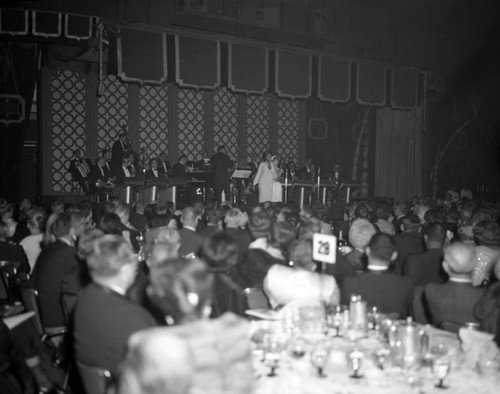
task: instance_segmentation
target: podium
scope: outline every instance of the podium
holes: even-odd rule
[[[139,178],[127,178],[122,186],[120,186],[114,191],[113,195],[119,198],[119,200],[123,203],[131,204],[138,200],[138,188],[143,185],[143,180]]]

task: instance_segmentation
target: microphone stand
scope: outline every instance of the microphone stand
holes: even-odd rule
[[[287,197],[288,191],[287,193],[288,187],[288,170],[289,169],[285,168],[285,184],[284,199],[285,205],[287,202]]]
[[[320,167],[318,166],[317,183],[317,190],[318,200],[320,200]]]

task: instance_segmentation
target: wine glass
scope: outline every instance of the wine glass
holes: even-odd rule
[[[438,383],[433,387],[440,389],[446,389],[449,387],[444,384],[444,380],[448,374],[450,370],[450,360],[448,356],[440,356],[442,357],[437,357],[433,360],[432,369],[433,374],[439,379]]]
[[[286,343],[286,336],[282,333],[272,331],[265,334],[263,340],[263,348],[264,356],[263,361],[270,369],[268,376],[272,377],[276,375],[275,371],[278,367],[282,357],[282,353],[284,352]]]
[[[360,372],[364,355],[365,354],[358,349],[353,349],[348,355],[348,359],[349,367],[351,372],[350,377],[354,379],[358,379],[362,377],[362,375]]]
[[[386,347],[381,347],[375,351],[375,355],[377,366],[382,370],[386,369],[385,368],[385,364],[390,354],[390,350]]]
[[[324,373],[324,369],[328,360],[328,351],[323,347],[318,347],[311,351],[311,362],[313,366],[317,369],[318,375],[318,376],[322,378],[327,376]]]

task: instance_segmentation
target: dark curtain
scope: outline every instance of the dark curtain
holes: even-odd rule
[[[20,123],[0,124],[0,196],[5,197],[10,201],[19,201],[20,195],[22,174],[21,173],[21,165],[23,154],[23,146],[37,78],[37,71],[38,48],[36,44],[6,42],[1,43],[2,57],[0,75],[0,94],[7,95],[13,95],[18,94],[25,99],[24,120]]]

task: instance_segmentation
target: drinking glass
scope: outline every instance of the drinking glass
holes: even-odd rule
[[[328,352],[326,348],[322,347],[318,347],[314,349],[313,349],[311,353],[311,362],[313,366],[317,369],[318,375],[320,377],[327,377],[324,373],[324,369],[328,360]]]
[[[358,349],[353,349],[348,355],[348,361],[350,372],[351,372],[350,377],[354,379],[358,379],[362,377],[362,375],[360,372],[362,365],[362,361],[364,357],[364,353],[362,352]]]
[[[263,341],[264,362],[270,369],[268,376],[272,377],[276,375],[275,371],[278,367],[286,347],[286,337],[283,333],[270,331],[272,332],[265,333]]]
[[[450,360],[448,356],[440,356],[442,357],[437,357],[433,360],[432,369],[433,374],[439,379],[438,383],[433,387],[440,389],[446,389],[449,387],[444,384],[444,380],[448,374],[450,370]]]

